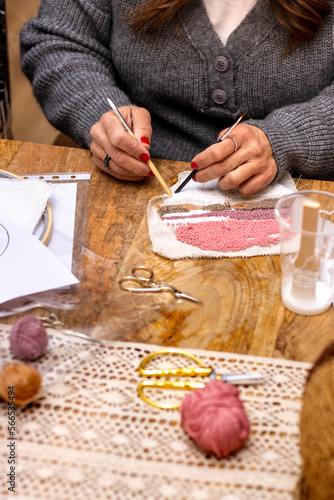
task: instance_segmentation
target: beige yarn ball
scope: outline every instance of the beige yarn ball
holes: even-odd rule
[[[42,375],[33,367],[23,363],[13,361],[5,364],[0,374],[0,397],[6,401],[15,401],[16,405],[28,404],[38,393],[40,389],[42,381]],[[9,393],[12,397],[12,392],[8,390],[13,386],[14,399],[9,399]]]

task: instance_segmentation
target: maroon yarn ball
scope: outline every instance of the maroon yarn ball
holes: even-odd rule
[[[41,321],[37,318],[33,316],[24,316],[13,325],[10,335],[10,347],[14,355],[20,359],[30,361],[36,360],[38,358],[44,353],[48,343],[48,337],[45,329]]]
[[[192,393],[188,394],[183,400],[181,406],[181,426],[188,435],[204,450],[213,453],[219,458],[225,457],[241,448],[248,438],[250,433],[250,424],[247,416],[244,410],[243,404],[238,395],[238,389],[230,384],[217,380],[213,380],[207,384],[204,388],[196,390]]]

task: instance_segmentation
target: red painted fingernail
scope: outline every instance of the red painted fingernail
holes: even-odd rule
[[[196,178],[196,177],[195,175],[192,179],[193,181],[198,182]]]
[[[149,158],[150,158],[148,154],[144,153],[142,153],[139,158],[140,158],[140,160],[146,163],[148,162]]]
[[[146,175],[149,177],[155,177],[155,174],[151,171]]]
[[[198,169],[198,167],[195,162],[191,162],[191,168],[194,169]]]
[[[148,138],[144,136],[145,137],[141,137],[141,142],[145,144],[150,145],[150,142]]]

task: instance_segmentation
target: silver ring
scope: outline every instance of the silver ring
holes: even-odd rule
[[[238,149],[238,147],[236,141],[232,135],[228,135],[227,137],[229,138],[233,141],[234,145],[234,151],[235,153]]]
[[[103,161],[104,166],[106,169],[110,169],[109,164],[110,159],[111,161],[111,157],[107,154],[105,158],[104,159],[104,163]]]

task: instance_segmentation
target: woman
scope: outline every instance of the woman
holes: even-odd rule
[[[296,175],[334,180],[334,160],[333,15],[330,0],[151,0],[145,3],[139,0],[42,0],[37,18],[29,21],[21,32],[22,69],[33,84],[35,95],[50,122],[81,145],[90,147],[96,165],[118,179],[137,180],[150,175],[146,162],[149,156],[191,162],[192,167],[198,169],[195,180],[202,182],[217,178],[221,189],[226,190],[237,187],[246,197],[279,178],[289,169]],[[119,107],[123,117],[136,135],[137,140],[128,135],[106,101],[108,97]],[[244,111],[247,117],[233,130],[232,138],[216,143],[217,139]]]

